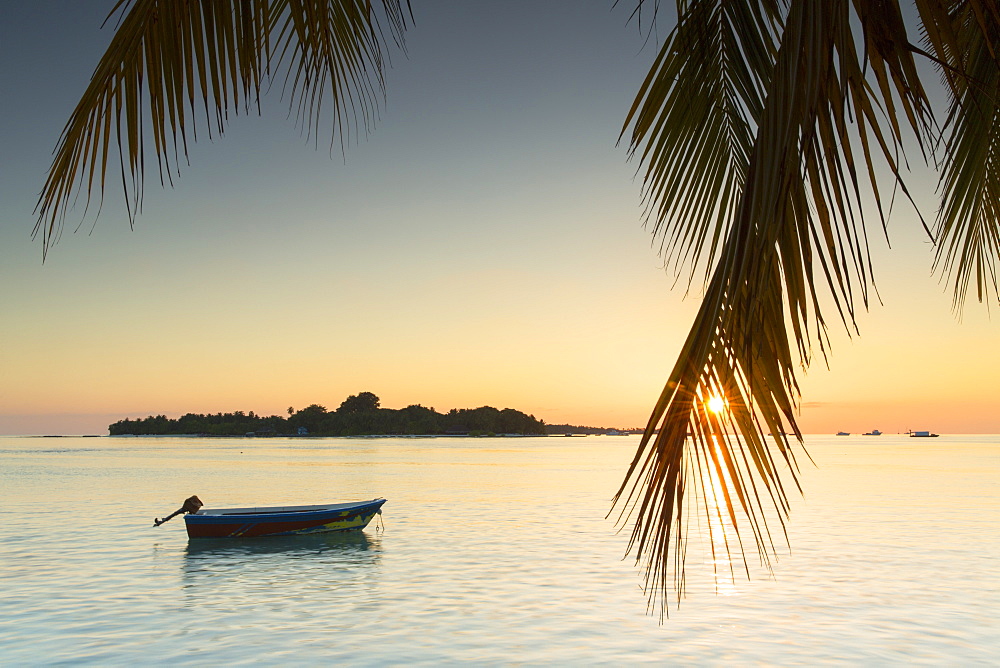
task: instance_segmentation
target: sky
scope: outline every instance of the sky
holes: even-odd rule
[[[674,284],[643,221],[639,180],[618,137],[629,106],[655,54],[655,40],[629,18],[629,7],[608,1],[414,0],[406,54],[394,51],[380,120],[372,133],[331,154],[326,133],[318,149],[301,134],[276,91],[265,98],[262,115],[233,117],[223,137],[200,136],[172,188],[147,180],[143,211],[130,230],[120,191],[110,184],[99,219],[71,211],[65,233],[43,262],[40,238],[32,239],[33,211],[59,135],[111,35],[100,25],[113,3],[42,0],[30,3],[3,0],[0,41],[0,434],[105,434],[109,423],[128,417],[244,410],[269,415],[317,402],[333,410],[350,394],[373,391],[389,409],[418,403],[442,411],[486,405],[521,410],[547,422],[624,428],[644,425],[694,318],[700,294]],[[911,208],[896,202],[886,241],[876,221],[869,229],[879,297],[858,319],[860,337],[831,322],[832,354],[801,375],[801,425],[807,433],[870,431],[1000,432],[1000,326],[983,306],[970,301],[960,321],[952,311],[950,292],[931,271],[933,249]],[[925,215],[933,220],[935,176],[916,157],[911,184]]]

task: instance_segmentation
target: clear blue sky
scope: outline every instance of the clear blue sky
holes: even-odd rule
[[[316,402],[333,408],[348,395],[371,390],[393,409],[417,402],[440,410],[483,405],[518,408],[553,423],[629,426],[644,424],[698,305],[667,277],[642,221],[638,182],[617,139],[624,116],[656,50],[629,16],[630,7],[598,1],[413,1],[416,25],[407,34],[408,56],[395,53],[381,119],[373,134],[330,156],[325,133],[317,151],[300,135],[277,92],[265,98],[263,117],[232,117],[226,136],[196,143],[173,189],[148,178],[144,211],[130,232],[119,189],[111,182],[100,219],[70,214],[67,232],[42,265],[40,240],[32,241],[33,209],[59,134],[111,34],[100,25],[113,2],[4,2],[0,38],[0,147],[0,433],[103,433],[107,423],[126,416],[245,410],[268,414]],[[892,254],[872,235],[884,306],[861,318],[861,340],[835,333],[831,372],[816,366],[803,383],[805,429],[860,428],[1000,431],[994,398],[1000,362],[972,354],[996,343],[999,328],[975,305],[959,326],[949,311],[949,297],[929,274],[930,248],[907,213],[894,217]],[[942,348],[952,351],[948,363],[934,359]],[[927,414],[946,400],[950,412]]]

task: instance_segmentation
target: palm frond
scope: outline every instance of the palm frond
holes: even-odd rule
[[[900,22],[873,27],[868,23],[880,14],[860,1],[854,4],[863,35],[852,32],[851,4],[846,0],[817,3],[794,0],[780,21],[771,63],[761,61],[752,74],[761,88],[732,87],[736,108],[760,110],[743,118],[753,122],[751,146],[729,153],[734,166],[722,175],[706,153],[691,152],[691,129],[676,130],[679,112],[666,106],[682,100],[646,96],[634,105],[631,150],[646,163],[645,192],[662,216],[657,221],[683,257],[696,256],[702,250],[696,228],[724,229],[717,260],[702,306],[652,415],[626,478],[615,499],[623,523],[633,522],[629,548],[644,567],[651,605],[665,613],[671,583],[679,599],[683,593],[687,522],[699,512],[721,513],[730,529],[718,544],[743,551],[745,534],[766,565],[774,549],[769,521],[783,524],[789,506],[783,480],[797,481],[795,457],[786,430],[802,440],[795,418],[798,396],[795,368],[809,366],[813,341],[826,349],[821,293],[829,294],[845,326],[854,327],[855,302],[867,303],[871,279],[858,166],[880,156],[897,176],[902,129],[896,120],[886,120],[887,97],[895,94],[912,131],[922,134],[928,127],[926,104]],[[684,81],[696,68],[677,65],[671,71],[655,66],[643,90],[691,90],[721,81]],[[694,3],[682,3],[679,26],[703,16],[719,16]],[[705,406],[713,394],[728,401],[727,418],[715,417]],[[880,202],[874,171],[868,170],[868,191]],[[736,35],[752,34],[759,23],[733,26]],[[732,14],[734,2],[720,2],[732,16],[755,16],[750,9]],[[693,213],[687,202],[707,202]],[[874,86],[865,78],[865,62],[869,66]],[[685,168],[685,177],[663,172]],[[674,80],[656,80],[667,71]]]
[[[318,135],[322,107],[328,85],[332,99],[335,131],[331,137],[344,137],[355,131],[369,132],[378,118],[380,102],[385,92],[384,74],[389,62],[387,46],[390,41],[402,49],[407,15],[401,0],[385,0],[383,10],[389,29],[388,39],[370,0],[276,0],[272,13],[277,31],[278,56],[276,66],[286,68],[285,89],[303,127]]]
[[[678,25],[664,43],[627,116],[622,135],[632,126],[630,157],[644,162],[644,197],[647,218],[669,264],[677,272],[688,265],[693,280],[696,266],[703,262],[707,269],[717,257],[726,226],[736,207],[753,143],[753,131],[763,108],[765,91],[771,76],[781,15],[778,1],[725,3],[697,0],[678,4]],[[709,183],[705,188],[691,187],[695,175]]]
[[[953,306],[959,311],[973,285],[980,303],[992,297],[1000,301],[997,276],[997,263],[1000,258],[1000,10],[995,3],[963,2],[944,12],[933,2],[930,7],[921,6],[924,25],[928,27],[925,40],[942,63],[941,69],[951,98],[940,186],[943,203],[937,219],[935,269],[948,276],[953,284]]]
[[[108,18],[120,17],[115,33],[90,82],[60,136],[51,167],[36,208],[37,218],[34,234],[42,234],[44,254],[60,237],[68,211],[82,195],[85,215],[95,197],[102,203],[114,143],[118,148],[122,185],[131,223],[141,208],[149,152],[156,158],[161,185],[171,182],[188,156],[188,141],[197,139],[197,113],[203,112],[206,132],[222,134],[232,113],[259,111],[259,94],[274,65],[284,64],[290,79],[290,104],[298,107],[300,120],[314,130],[320,121],[322,104],[329,90],[334,110],[334,135],[343,138],[359,125],[367,131],[376,116],[383,85],[389,39],[400,45],[406,22],[407,0],[384,0],[378,12],[368,0],[119,0]],[[389,38],[378,17],[388,23]]]

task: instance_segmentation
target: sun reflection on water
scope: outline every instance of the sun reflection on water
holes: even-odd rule
[[[700,483],[707,523],[707,538],[711,552],[710,559],[706,562],[712,566],[712,575],[715,593],[725,596],[731,596],[739,593],[735,580],[735,569],[737,565],[731,550],[731,542],[735,537],[738,543],[738,532],[729,515],[726,504],[726,492],[734,488],[728,471],[723,464],[724,460],[721,446],[716,436],[712,436],[710,454],[713,465],[701,467]]]

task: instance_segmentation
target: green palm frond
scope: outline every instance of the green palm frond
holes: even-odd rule
[[[881,208],[875,173],[868,167],[879,157],[896,175],[903,130],[896,119],[897,104],[912,131],[925,134],[929,125],[926,103],[900,21],[869,25],[893,7],[854,4],[862,35],[851,30],[851,4],[845,0],[817,3],[795,0],[781,19],[752,11],[757,3],[699,2],[680,3],[678,37],[689,21],[718,21],[722,15],[752,17],[751,26],[733,24],[734,35],[758,35],[757,43],[769,47],[771,26],[777,25],[776,49],[764,48],[753,72],[690,82],[683,77],[704,71],[693,65],[654,69],[633,109],[632,151],[646,163],[644,190],[672,252],[687,259],[704,251],[699,233],[708,227],[724,239],[699,313],[648,424],[628,474],[616,497],[623,522],[633,522],[630,547],[644,567],[651,603],[664,613],[670,587],[683,594],[686,525],[696,513],[720,514],[731,529],[716,544],[743,549],[745,535],[766,564],[774,546],[769,521],[783,524],[788,506],[784,480],[796,481],[795,457],[786,430],[802,439],[795,417],[798,398],[796,368],[809,366],[813,341],[826,351],[822,293],[830,295],[843,323],[853,328],[856,301],[866,305],[872,280],[865,227],[861,217],[863,184]],[[743,109],[752,138],[748,147],[735,142],[727,167],[718,165],[720,151],[708,141],[695,144],[691,139],[712,129],[677,130],[677,109],[686,98],[711,107],[718,119],[727,108]],[[705,408],[712,395],[724,397],[729,405],[723,418]],[[694,96],[696,87],[727,87],[726,92]],[[673,50],[672,56],[700,61],[701,52]],[[690,29],[708,35],[718,30],[718,23]],[[734,81],[757,81],[757,87],[737,86]],[[649,95],[660,87],[675,94]]]
[[[87,211],[95,194],[102,202],[113,145],[117,145],[121,166],[121,178],[131,221],[141,209],[148,154],[155,155],[161,184],[172,182],[187,157],[188,139],[197,139],[198,113],[204,113],[203,125],[209,134],[223,132],[231,115],[259,108],[259,95],[273,68],[286,70],[286,91],[301,123],[315,133],[327,95],[332,98],[334,136],[343,139],[358,129],[367,131],[375,119],[384,88],[384,73],[390,41],[400,46],[408,15],[408,0],[383,0],[378,9],[368,0],[118,0],[109,17],[119,16],[115,34],[61,135],[50,171],[38,201],[35,233],[43,237],[43,253],[59,238],[68,211],[82,195]]]

